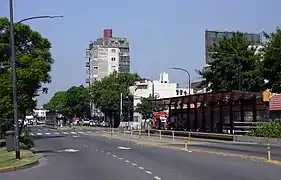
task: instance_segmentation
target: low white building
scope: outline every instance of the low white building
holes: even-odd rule
[[[189,91],[189,87],[187,88],[179,88],[177,83],[171,83],[169,80],[168,73],[165,72],[160,74],[159,80],[153,80],[145,79],[135,82],[135,86],[130,87],[131,93],[134,97],[134,107],[135,109],[140,102],[141,104],[141,98],[145,98],[148,97],[154,93],[154,96],[158,99],[182,96],[188,95]],[[135,112],[134,115],[134,120],[137,121],[141,121],[142,117],[139,113]],[[190,94],[193,94],[193,89],[190,89]]]
[[[46,114],[48,111],[49,110],[41,109],[34,109],[33,112],[36,117],[41,118],[46,118]]]

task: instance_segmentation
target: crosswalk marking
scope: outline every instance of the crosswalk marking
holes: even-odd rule
[[[65,131],[49,131],[43,130],[40,132],[41,131],[37,132],[39,131],[35,132],[37,131],[30,133],[32,132],[28,133],[32,136],[42,136],[46,135],[44,136],[60,135],[77,135],[75,134],[88,135],[93,133],[89,131],[67,131],[69,132]],[[22,134],[22,135],[23,136],[25,133]]]

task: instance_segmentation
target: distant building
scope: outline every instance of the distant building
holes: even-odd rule
[[[131,90],[131,94],[133,94],[133,101],[134,109],[136,109],[137,105],[141,102],[141,98],[145,98],[148,97],[154,93],[154,96],[158,99],[167,98],[171,97],[184,96],[188,95],[189,89],[190,88],[180,88],[177,83],[171,83],[169,80],[168,73],[164,73],[166,72],[160,74],[160,76],[159,80],[151,80],[145,79],[138,81],[136,81],[134,86],[130,88]],[[142,117],[139,113],[135,112],[134,115],[134,120],[136,121],[140,121]],[[193,89],[190,89],[191,94],[193,94]]]
[[[207,64],[212,61],[211,60],[210,55],[209,48],[216,43],[217,43],[225,38],[232,38],[233,36],[236,32],[230,32],[224,31],[226,32],[212,31],[207,31],[206,29],[205,34],[205,63]],[[250,33],[245,33],[247,32],[243,33],[246,39],[253,45],[261,45],[261,36],[260,34]]]
[[[33,111],[33,115],[39,118],[46,118],[46,113],[50,111],[43,109],[34,109]]]
[[[129,41],[125,38],[117,37],[112,37],[112,29],[105,29],[103,32],[103,37],[98,38],[94,42],[90,43],[86,51],[86,55],[87,61],[86,65],[87,69],[87,75],[88,77],[86,81],[91,84],[96,80],[100,80],[106,76],[107,76],[115,71],[118,72],[130,72],[130,67],[131,63],[130,58],[130,45]]]

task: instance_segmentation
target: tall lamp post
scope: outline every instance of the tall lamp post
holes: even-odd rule
[[[15,151],[16,159],[20,159],[19,137],[19,130],[18,115],[18,111],[17,92],[17,86],[16,67],[15,47],[14,32],[14,27],[22,22],[34,19],[51,18],[58,18],[63,16],[37,16],[24,19],[14,24],[13,5],[13,0],[9,0],[10,20],[10,38],[11,54],[11,58],[12,78],[13,98],[13,111],[15,138]]]
[[[189,96],[191,93],[191,76],[189,72],[185,69],[177,67],[172,67],[174,68],[169,68],[169,69],[182,71],[186,73],[187,73],[188,77],[188,82],[189,92]]]

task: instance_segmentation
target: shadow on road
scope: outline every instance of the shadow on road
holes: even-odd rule
[[[58,138],[62,138],[66,136],[61,135],[57,135],[59,136],[36,136],[35,135],[34,140],[45,139],[49,139]]]

